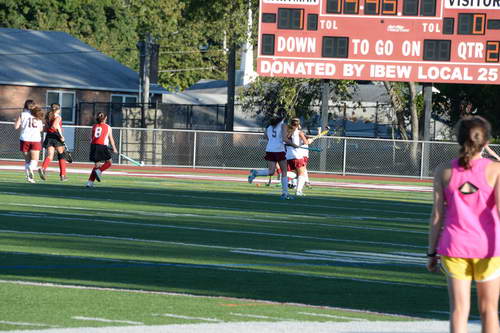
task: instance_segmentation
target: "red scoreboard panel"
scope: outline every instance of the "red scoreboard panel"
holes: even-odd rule
[[[287,77],[359,80],[434,82],[479,84],[500,84],[500,0],[260,0],[259,41],[257,67],[258,75]]]

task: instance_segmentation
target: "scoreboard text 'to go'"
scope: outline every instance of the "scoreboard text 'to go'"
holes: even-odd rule
[[[482,84],[500,84],[500,0],[260,0],[259,41],[257,68],[259,75],[307,78],[361,80],[434,82]]]

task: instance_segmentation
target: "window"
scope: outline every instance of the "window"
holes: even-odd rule
[[[134,104],[138,103],[138,97],[134,95],[112,95],[111,98],[111,103],[113,103],[128,104],[126,103]]]
[[[61,105],[61,115],[64,123],[75,123],[75,92],[55,91],[47,91],[47,105],[51,106],[50,105],[54,103],[57,103]]]
[[[304,26],[304,9],[278,8],[278,28],[283,29],[302,30]]]
[[[262,37],[262,47],[261,51],[262,55],[274,55],[275,49],[275,35],[273,34],[263,34]]]
[[[341,58],[348,58],[348,49],[349,37],[323,37],[322,50],[322,57]]]
[[[423,60],[428,61],[450,61],[451,40],[424,40],[424,51]]]

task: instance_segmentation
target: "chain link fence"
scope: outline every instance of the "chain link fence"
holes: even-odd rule
[[[114,128],[113,135],[119,152],[139,161],[144,161],[146,165],[200,168],[251,169],[267,167],[263,158],[266,142],[262,133],[150,129]],[[421,142],[396,140],[341,137],[320,137],[312,146],[322,148],[322,152],[311,152],[308,169],[313,172],[353,175],[391,176],[417,178],[431,178],[433,170],[441,163],[451,159],[458,153],[458,144],[449,142]],[[88,158],[90,148],[91,128],[80,126],[64,126],[64,133],[75,162],[90,163]],[[21,160],[18,135],[11,122],[0,122],[0,160]],[[113,162],[125,165],[131,163],[115,154]],[[492,149],[500,154],[500,145],[490,145]]]

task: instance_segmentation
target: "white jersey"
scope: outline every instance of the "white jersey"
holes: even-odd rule
[[[285,146],[284,146],[282,129],[283,127],[283,122],[282,120],[279,124],[274,127],[270,125],[266,129],[266,133],[268,140],[268,142],[266,148],[266,152],[284,152],[285,150]]]
[[[20,141],[33,142],[41,142],[41,134],[43,129],[43,125],[42,121],[33,117],[29,110],[24,110],[21,114],[20,137]]]
[[[287,160],[298,159],[304,158],[303,157],[303,151],[304,149],[299,148],[295,148],[291,146],[287,146],[286,155]],[[301,144],[301,140],[299,134],[300,132],[297,128],[293,133],[291,137],[291,142],[296,145],[300,146]]]

